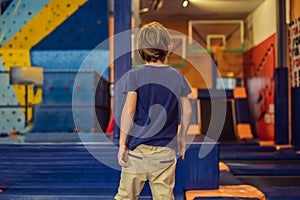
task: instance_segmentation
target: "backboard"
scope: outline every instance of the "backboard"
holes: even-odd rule
[[[244,52],[244,25],[242,20],[192,20],[188,24],[189,43],[188,41],[189,51],[193,53],[198,53],[213,52],[214,49],[218,49],[218,47],[222,48],[222,51],[227,52]]]

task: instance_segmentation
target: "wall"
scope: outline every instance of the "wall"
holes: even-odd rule
[[[66,0],[62,1],[58,0],[42,0],[38,1],[26,0],[20,1],[8,1],[8,6],[1,10],[0,47],[0,69],[1,73],[0,82],[1,87],[0,90],[0,133],[7,133],[13,130],[23,131],[24,126],[25,86],[16,86],[12,87],[9,82],[8,72],[11,67],[20,66],[28,67],[35,66],[40,66],[47,70],[78,70],[80,66],[86,65],[86,68],[100,72],[104,72],[105,76],[108,80],[109,72],[107,64],[109,60],[109,52],[108,45],[100,47],[92,54],[90,53],[99,43],[108,38],[108,13],[106,0]],[[35,90],[29,86],[28,99],[28,105],[41,103],[41,92],[34,94]],[[34,118],[31,105],[28,111],[28,123]]]
[[[190,83],[192,87],[203,88],[211,88],[212,86],[212,78],[211,61],[207,56],[206,54],[201,55],[201,54],[197,55],[195,54],[189,53],[188,46],[187,44],[186,49],[187,54],[186,56],[186,60],[196,64],[196,66],[193,66],[190,62],[186,62],[185,66],[182,68],[178,68],[178,70],[182,72],[188,80]],[[168,29],[177,31],[185,35],[188,35],[188,21],[164,21],[163,23]],[[200,68],[200,73],[196,70]]]
[[[265,0],[255,11],[249,15],[245,21],[246,26],[245,35],[245,48],[246,50],[244,54],[244,75],[248,96],[248,101],[252,121],[251,123],[253,131],[260,139],[269,140],[274,140],[274,72],[276,64],[276,0]]]
[[[212,60],[212,54],[190,52],[187,40],[186,51],[186,61],[184,67],[176,68],[183,73],[190,83],[192,87],[200,88],[204,89],[213,87],[213,83],[212,79],[213,75],[212,66],[213,65]],[[243,76],[243,54],[238,52],[230,53],[225,52],[221,52],[221,53],[214,57],[218,57],[218,69],[220,73],[219,76],[227,77],[229,73],[235,77],[240,78],[244,77]],[[188,36],[188,21],[186,20],[178,21],[171,20],[167,21],[162,21],[163,25],[169,29],[177,31],[187,36]],[[169,59],[170,63],[176,62],[176,58],[171,55]],[[143,21],[143,23],[147,23],[147,21]]]
[[[252,127],[257,136],[261,139],[268,140],[274,140],[274,77],[276,50],[275,46],[276,40],[276,36],[277,35],[273,34],[263,42],[244,53],[245,58],[244,64],[245,84],[247,88],[248,96],[248,103],[250,108],[250,112],[252,121]]]
[[[291,136],[292,144],[296,146],[300,146],[300,133],[299,135],[300,122],[299,117],[300,113],[300,109],[299,105],[300,97],[299,76],[300,78],[299,71],[299,67],[296,66],[300,64],[294,64],[292,65],[290,61],[289,63],[289,67],[291,67],[290,71],[292,76],[291,77],[292,81],[291,88],[291,105],[292,109],[291,116],[291,127],[292,138]],[[293,39],[300,36],[299,35],[299,28],[298,26],[298,31],[294,32],[294,31],[290,33],[288,37],[291,37],[287,40],[292,44],[292,49],[297,50],[298,48],[298,51],[294,52],[294,55],[291,55],[290,60],[295,60],[300,57],[299,56],[299,47],[300,45],[295,42],[293,45]],[[292,22],[298,19],[299,22],[300,16],[300,4],[299,0],[291,0],[291,22]],[[295,81],[299,83],[295,85]],[[298,72],[297,75],[293,73]],[[293,27],[297,26],[298,25],[294,25]]]
[[[291,0],[291,5],[290,3],[291,7],[291,20],[294,20],[300,17],[300,4],[299,0]]]
[[[246,51],[259,44],[276,32],[276,1],[274,0],[265,0],[256,10],[249,15],[245,21],[245,49]]]

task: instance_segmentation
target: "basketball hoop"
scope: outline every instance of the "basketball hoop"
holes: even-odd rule
[[[214,44],[211,46],[211,48],[214,60],[217,62],[222,59],[223,55],[223,52],[225,48],[222,44],[218,43]]]

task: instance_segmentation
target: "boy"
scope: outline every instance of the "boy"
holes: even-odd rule
[[[168,31],[159,23],[153,22],[143,26],[138,36],[138,51],[145,64],[145,65],[129,71],[125,87],[126,99],[121,116],[118,161],[122,168],[121,178],[118,193],[115,197],[116,200],[137,200],[145,182],[148,180],[154,200],[170,200],[175,198],[173,192],[175,181],[176,155],[175,150],[177,145],[178,149],[178,155],[184,159],[186,145],[185,138],[190,121],[192,112],[190,103],[187,95],[192,91],[181,73],[164,63],[166,61],[170,48],[170,37]],[[178,129],[179,114],[181,114],[181,129],[177,135]]]

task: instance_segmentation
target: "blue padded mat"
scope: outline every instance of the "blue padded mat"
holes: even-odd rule
[[[266,196],[267,199],[270,200],[299,200],[300,198],[300,187],[282,187],[274,186],[272,187],[259,187],[258,189],[262,191]]]
[[[233,96],[233,91],[231,90],[219,90],[213,89],[209,90],[205,89],[198,89],[198,98],[201,99],[219,99],[217,98],[224,99],[226,97],[227,99],[231,99],[235,98]]]
[[[34,199],[41,200],[51,200],[55,199],[55,200],[59,199],[68,200],[77,199],[84,200],[82,199],[95,200],[112,200],[114,196],[117,192],[117,189],[104,189],[98,188],[96,189],[37,189],[21,189],[7,190],[2,194],[0,194],[1,200],[13,200],[17,199],[24,200],[30,200]],[[147,191],[143,190],[140,196],[139,200],[148,200],[152,199],[151,193],[149,189],[145,190]],[[183,192],[179,190],[175,190],[174,195],[176,200],[183,200]]]
[[[237,152],[244,151],[258,151],[262,152],[269,151],[269,152],[276,151],[276,148],[273,146],[267,146],[251,145],[238,145],[240,144],[232,145],[224,145],[220,144],[220,151],[233,151]]]
[[[283,159],[300,159],[300,154],[293,153],[289,153],[271,152],[267,152],[253,151],[251,152],[221,152],[220,155],[220,160],[228,160],[230,159],[241,160],[245,159],[250,160],[264,160]]]
[[[249,198],[233,197],[200,197],[202,198],[198,197],[200,198],[196,197],[198,198],[194,198],[194,200],[260,200],[257,198]]]
[[[0,188],[4,190],[0,195],[0,199],[94,199],[112,199],[115,194],[118,187],[120,176],[120,166],[118,170],[108,167],[112,165],[117,166],[117,148],[108,143],[100,142],[97,145],[93,144],[86,144],[88,151],[84,145],[77,144],[46,145],[20,144],[0,145],[0,172],[1,176],[0,183]],[[218,183],[218,155],[218,146],[214,144],[214,147],[209,155],[203,158],[198,158],[199,148],[204,144],[194,144],[186,151],[186,159],[178,161],[176,173],[177,179],[174,193],[177,199],[183,199],[183,188],[194,187],[198,189],[211,187],[215,188]],[[142,193],[142,199],[150,199],[151,194],[149,187],[145,187]],[[99,156],[106,161],[104,163],[99,161]],[[204,146],[208,145],[212,145],[209,143],[205,143]],[[93,150],[93,156],[89,151]],[[216,164],[210,164],[210,162],[216,162]],[[192,174],[186,176],[187,172]],[[192,182],[189,178],[193,178]]]
[[[237,163],[226,163],[229,167],[231,172],[235,175],[300,175],[300,164],[257,164]]]
[[[241,185],[242,183],[241,181],[236,178],[233,174],[227,171],[223,170],[221,170],[219,176],[220,179],[219,182],[220,185]]]
[[[235,106],[236,122],[237,124],[250,123],[250,116],[249,112],[248,103],[246,98],[240,99],[235,99]]]
[[[244,146],[249,145],[253,145],[258,146],[259,144],[259,140],[255,138],[249,138],[247,139],[243,139],[239,141],[224,141],[220,142],[220,145],[225,146],[227,146],[246,145]]]

